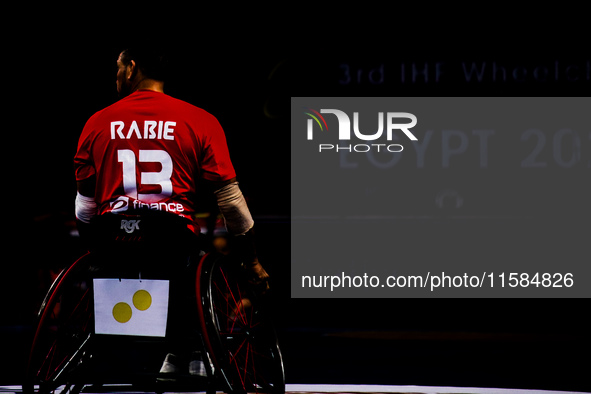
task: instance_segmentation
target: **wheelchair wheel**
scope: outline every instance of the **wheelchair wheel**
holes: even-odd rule
[[[38,316],[38,322],[29,357],[23,388],[23,392],[33,392],[36,384],[41,394],[51,392],[61,385],[74,388],[71,384],[84,360],[86,347],[90,339],[93,328],[91,282],[85,279],[90,263],[90,259],[87,253],[68,268],[63,270],[51,286],[41,306]]]
[[[266,393],[281,394],[285,393],[285,381],[282,357],[275,332],[265,311],[264,298],[257,295],[245,279],[239,268],[220,255],[208,254],[201,259],[197,273],[196,289],[201,323],[204,341],[212,359],[217,374],[225,386],[224,390],[229,393]]]

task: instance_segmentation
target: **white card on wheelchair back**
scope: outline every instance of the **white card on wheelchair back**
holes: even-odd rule
[[[165,337],[168,311],[169,281],[165,280],[113,279],[93,279],[94,290],[95,334],[102,334]]]

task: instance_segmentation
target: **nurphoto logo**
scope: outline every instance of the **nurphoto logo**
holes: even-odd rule
[[[307,117],[307,140],[314,140],[315,133],[314,128],[319,129],[321,133],[330,133],[326,119],[322,114],[331,114],[335,116],[338,123],[338,141],[350,141],[352,138],[352,134],[358,139],[364,141],[376,141],[381,138],[385,131],[386,141],[391,142],[395,131],[401,131],[410,141],[417,141],[416,137],[409,129],[413,128],[417,123],[417,119],[415,115],[405,112],[378,112],[378,130],[372,133],[362,133],[359,126],[359,112],[353,112],[353,127],[351,127],[351,121],[349,116],[343,111],[336,109],[321,109],[318,111],[308,107],[304,107]],[[402,152],[404,147],[400,144],[374,143],[351,144],[346,145],[323,143],[319,143],[319,152],[330,151],[338,152],[340,151],[357,152],[361,153],[376,150],[374,151]],[[410,121],[406,123],[399,123],[400,118]]]

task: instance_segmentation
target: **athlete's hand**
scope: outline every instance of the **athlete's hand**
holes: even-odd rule
[[[269,288],[269,275],[260,263],[257,257],[253,262],[244,264],[246,269],[249,283],[253,285],[256,289],[262,293],[265,293]]]

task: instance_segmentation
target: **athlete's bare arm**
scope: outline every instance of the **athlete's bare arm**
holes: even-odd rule
[[[234,239],[237,246],[237,250],[246,269],[249,273],[251,282],[258,286],[259,285],[265,288],[263,290],[268,289],[268,283],[269,275],[262,266],[259,261],[256,252],[254,236],[254,228],[250,227],[244,234],[234,235]],[[228,185],[233,185],[236,181],[236,177],[221,182],[207,181],[210,190],[219,197],[218,192]],[[225,217],[229,215],[224,215],[226,220],[227,227],[231,227],[228,223],[229,217]],[[223,215],[224,214],[223,209],[220,209]],[[247,216],[250,216],[246,207],[247,212]]]
[[[92,205],[95,196],[96,176],[94,175],[81,181],[77,181],[77,192],[78,194],[76,200],[76,221],[78,230],[81,237],[85,240],[90,232],[89,218],[97,214],[96,209],[96,204]],[[80,220],[83,215],[84,219]],[[88,205],[90,201],[90,207]]]

